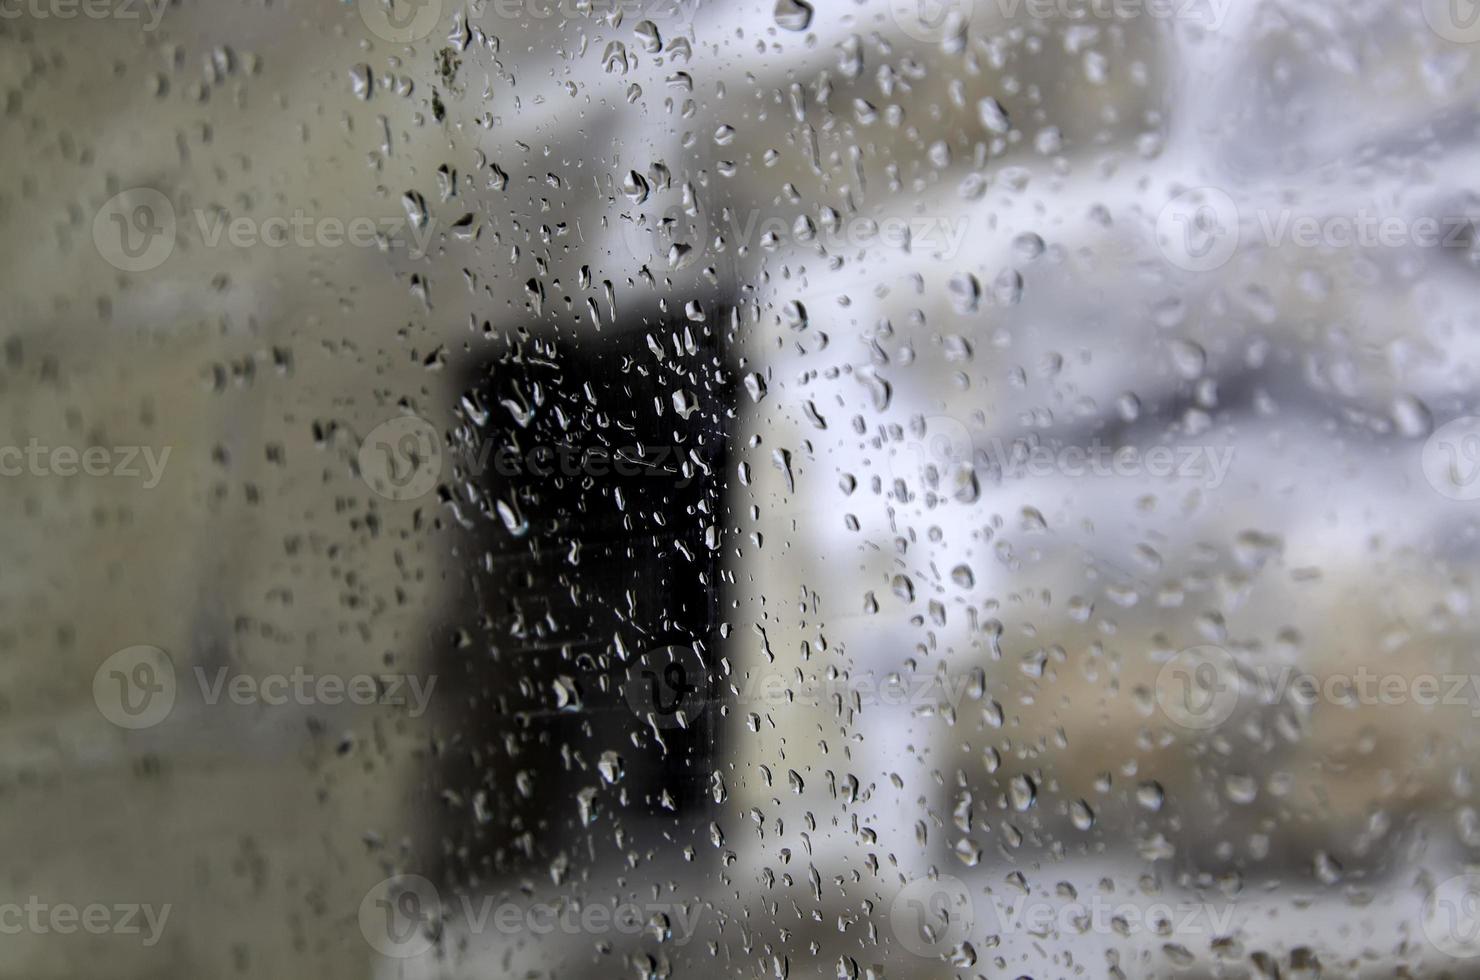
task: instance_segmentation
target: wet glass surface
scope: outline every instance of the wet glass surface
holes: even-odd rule
[[[416,0],[0,0],[0,138],[11,177],[0,186],[0,487],[7,562],[0,566],[0,823],[10,851],[0,892],[0,977],[652,978],[709,977],[1480,977],[1480,816],[1472,773],[1480,735],[1480,398],[1475,389],[1480,9],[1466,0],[1311,3],[1217,0]]]

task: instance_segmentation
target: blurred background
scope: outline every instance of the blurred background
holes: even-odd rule
[[[0,502],[0,826],[9,845],[0,886],[0,977],[813,977],[1480,977],[1480,822],[1472,761],[1479,746],[1480,326],[1477,322],[1480,10],[1465,0],[1294,3],[1281,0],[395,0],[0,0],[0,133],[10,174],[0,187]]]

